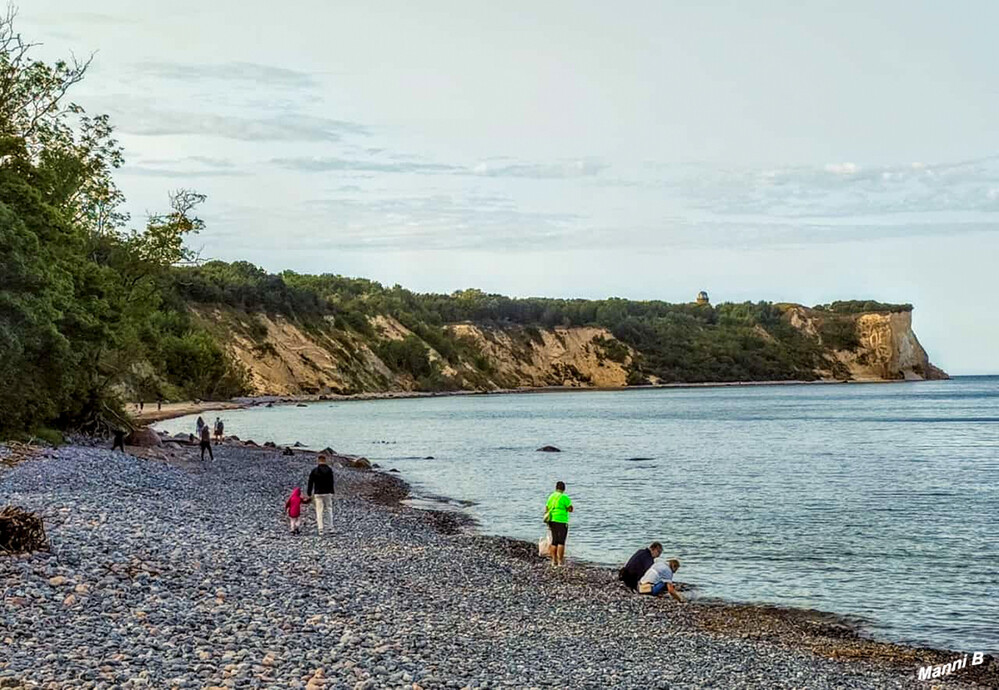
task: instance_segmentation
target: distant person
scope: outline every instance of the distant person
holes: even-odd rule
[[[200,439],[202,435],[202,429],[206,426],[205,422],[201,416],[199,416],[196,421],[196,436]]]
[[[210,431],[207,425],[202,425],[200,432],[200,444],[201,461],[204,461],[205,450],[208,451],[210,459],[214,460],[211,444],[211,440]]]
[[[551,534],[551,544],[549,551],[552,566],[564,566],[564,555],[568,529],[569,515],[573,510],[571,499],[565,494],[565,483],[559,480],[555,485],[555,490],[547,499],[545,511],[545,522],[549,527]]]
[[[655,559],[661,556],[662,552],[662,545],[657,541],[652,543],[649,547],[640,549],[634,553],[627,563],[619,572],[619,579],[628,587],[633,590],[637,590],[639,581],[642,577],[655,563]]]
[[[216,444],[222,441],[224,432],[224,424],[221,419],[217,417],[215,423],[214,428]]]
[[[157,396],[157,411],[160,411],[162,408],[162,397]]]
[[[314,500],[318,532],[322,536],[324,529],[324,511],[329,513],[330,530],[333,531],[333,496],[335,491],[333,470],[327,463],[325,455],[320,454],[317,459],[318,465],[311,472],[309,476],[307,490],[308,497]]]
[[[295,487],[285,506],[290,522],[290,530],[292,534],[296,534],[300,533],[301,514],[301,505],[309,500],[302,496],[300,487]]]
[[[119,429],[115,429],[113,433],[113,442],[112,451],[119,448],[123,452],[125,451],[124,446],[124,440],[126,433],[124,430]]]
[[[683,599],[676,590],[673,581],[673,576],[680,566],[680,562],[675,558],[665,562],[658,561],[651,566],[641,578],[638,589],[640,593],[657,596],[665,590],[676,601],[683,603]]]
[[[139,411],[142,412],[144,408],[144,402],[145,401],[141,400],[139,402]]]

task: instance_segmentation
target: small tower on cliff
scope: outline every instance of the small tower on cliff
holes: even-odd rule
[[[695,302],[699,305],[705,305],[709,304],[709,297],[707,292],[702,290],[697,295]]]

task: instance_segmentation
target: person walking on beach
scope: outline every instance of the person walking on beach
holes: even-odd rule
[[[320,454],[317,459],[318,465],[311,471],[308,481],[307,492],[309,499],[314,499],[318,533],[322,536],[324,529],[324,512],[329,512],[330,529],[333,530],[333,505],[332,501],[335,490],[333,469],[326,463],[326,455]]]
[[[640,580],[638,589],[639,593],[657,596],[665,590],[674,599],[680,603],[684,603],[683,599],[676,590],[673,581],[673,576],[680,566],[680,562],[675,558],[665,562],[658,561],[652,565]]]
[[[551,543],[549,550],[552,566],[564,566],[564,555],[568,529],[569,515],[573,510],[571,499],[565,494],[565,485],[563,481],[557,481],[555,491],[547,498],[544,521],[549,527],[551,534]]]
[[[124,444],[124,440],[126,435],[125,431],[120,429],[115,429],[113,433],[113,442],[112,451],[119,449],[123,452],[125,452]]]
[[[216,443],[220,443],[222,441],[224,433],[224,424],[218,416],[215,421],[214,430]]]
[[[202,436],[202,431],[206,426],[205,422],[201,416],[199,416],[196,421],[196,435],[199,440]]]
[[[290,497],[286,502],[286,512],[290,521],[290,529],[292,534],[298,534],[300,531],[301,515],[301,504],[308,501],[302,496],[300,487],[295,487]]]
[[[633,590],[637,590],[639,581],[654,564],[656,558],[660,557],[662,553],[662,545],[657,541],[652,543],[649,547],[640,549],[634,553],[627,563],[619,572],[619,579],[628,587]]]
[[[200,445],[201,461],[204,461],[205,450],[208,451],[210,459],[214,460],[211,444],[211,440],[210,431],[207,425],[202,425],[200,431]]]

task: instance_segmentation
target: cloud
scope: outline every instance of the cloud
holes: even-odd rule
[[[209,64],[161,62],[146,61],[134,64],[133,69],[139,75],[186,82],[193,80],[212,80],[230,83],[237,82],[246,82],[260,86],[299,89],[310,89],[319,85],[314,76],[304,72],[263,64],[243,62],[233,62]]]
[[[843,163],[830,163],[825,166],[825,170],[828,172],[841,175],[851,175],[856,173],[860,170],[856,164],[849,162]]]
[[[386,161],[351,159],[329,156],[324,157],[291,157],[270,159],[272,164],[286,169],[309,173],[342,171],[347,172],[413,173],[434,174],[460,173],[467,170],[460,166],[413,160],[402,160]]]
[[[120,171],[123,176],[159,177],[164,178],[195,178],[218,177],[239,177],[251,175],[248,171],[228,170],[209,170],[192,168],[188,169],[176,169],[149,167],[138,165],[126,165]]]
[[[477,249],[504,250],[562,246],[578,241],[580,216],[569,213],[550,213],[519,210],[512,199],[500,196],[467,196],[437,193],[417,196],[399,196],[370,199],[358,198],[333,198],[317,199],[304,204],[301,210],[310,220],[296,225],[302,235],[298,245],[313,250],[330,248],[413,250]]]
[[[151,177],[176,178],[235,177],[249,176],[251,173],[243,169],[239,169],[231,159],[206,156],[188,156],[176,159],[141,159],[132,164],[127,164],[120,170],[123,175]]]
[[[131,105],[109,109],[114,115],[118,130],[125,133],[144,136],[196,135],[245,141],[297,141],[330,142],[340,141],[346,136],[368,134],[364,126],[353,122],[293,113],[254,118],[241,116],[162,110],[152,105],[146,106]]]
[[[876,166],[863,166],[853,163],[838,163],[817,167],[800,166],[771,169],[713,169],[706,166],[656,166],[659,176],[654,185],[668,191],[693,209],[725,216],[763,216],[775,218],[803,218],[822,219],[872,217],[906,214],[986,214],[999,212],[999,199],[989,192],[999,186],[999,156],[933,165],[921,162]]]
[[[509,162],[506,158],[500,163],[495,160],[484,161],[472,166],[434,162],[403,155],[390,155],[387,160],[333,157],[297,157],[272,159],[271,163],[283,168],[305,172],[328,172],[341,171],[364,172],[469,175],[494,178],[569,179],[593,176],[609,166],[591,159],[580,159],[567,162],[553,163]]]
[[[497,162],[493,159],[481,162],[472,168],[472,174],[489,177],[513,177],[537,179],[564,179],[594,176],[611,166],[594,159],[578,159],[569,161],[552,163],[513,163]]]
[[[61,12],[57,14],[51,14],[47,15],[49,21],[70,24],[113,25],[140,24],[137,18],[96,12],[78,11],[76,12]]]

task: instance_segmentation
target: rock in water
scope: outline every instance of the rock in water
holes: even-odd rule
[[[158,433],[152,429],[147,427],[141,427],[134,430],[125,438],[125,444],[142,447],[158,447],[162,445],[162,441]]]
[[[554,453],[561,452],[560,448],[550,445],[546,445],[537,449],[538,452],[545,452]]]

